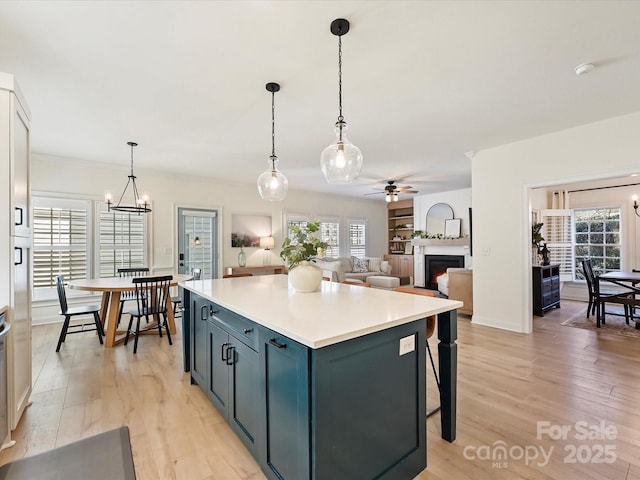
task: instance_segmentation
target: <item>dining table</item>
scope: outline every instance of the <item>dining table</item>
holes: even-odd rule
[[[602,281],[614,284],[625,289],[620,291],[618,295],[607,297],[607,301],[627,305],[631,308],[631,315],[635,322],[635,327],[640,330],[640,317],[635,316],[635,309],[640,306],[640,298],[636,297],[640,292],[638,285],[640,282],[640,271],[611,271],[596,277],[600,289],[600,282]]]
[[[126,330],[118,330],[118,316],[120,305],[121,296],[123,292],[135,292],[135,285],[132,283],[133,277],[110,277],[106,278],[86,279],[70,281],[68,285],[70,289],[98,292],[102,293],[100,317],[104,326],[106,322],[105,337],[105,347],[110,348],[124,342]],[[171,303],[171,296],[167,296],[167,320],[169,331],[174,335],[176,331],[175,320],[173,310]],[[191,279],[193,275],[177,274],[173,274],[173,278],[170,285],[175,288],[179,282],[187,281]]]

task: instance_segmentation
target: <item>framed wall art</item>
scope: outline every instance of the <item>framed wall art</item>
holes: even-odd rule
[[[231,247],[260,247],[260,237],[267,237],[272,235],[272,217],[269,215],[260,215],[232,214],[231,237]]]

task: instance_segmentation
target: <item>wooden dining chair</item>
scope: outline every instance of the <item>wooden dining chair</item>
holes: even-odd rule
[[[237,274],[224,274],[223,277],[224,278],[245,277],[253,276],[253,274],[251,273],[239,273]]]
[[[589,297],[587,312],[587,319],[592,314],[596,315],[596,325],[599,329],[601,323],[606,324],[606,314],[615,315],[622,315],[612,311],[606,311],[606,303],[616,303],[616,299],[620,294],[618,290],[600,289],[599,281],[594,272],[591,259],[582,259],[583,274],[587,282]],[[624,310],[623,315],[627,324],[630,324],[630,313],[631,309],[629,305],[623,304]]]
[[[118,268],[117,271],[118,276],[122,278],[127,277],[136,277],[147,276],[149,272],[149,267],[129,267],[127,268]],[[118,319],[117,323],[119,326],[122,317],[124,306],[125,301],[131,301],[135,300],[135,291],[129,291],[127,292],[121,292],[120,300],[120,304],[118,314]]]
[[[173,308],[174,318],[181,316],[182,310],[178,308],[182,305],[182,297],[178,295],[179,296],[172,296],[171,299]],[[191,273],[192,277],[191,280],[200,280],[201,276],[201,269],[197,268],[192,268]]]
[[[440,382],[435,364],[429,344],[429,338],[434,335],[436,324],[436,316],[434,315],[426,318],[427,325],[426,332],[426,346],[439,394],[441,391]],[[397,287],[393,290],[397,292],[434,297],[438,297],[438,291],[412,287]],[[441,407],[438,406],[427,413],[426,417],[428,418],[439,411]]]
[[[127,346],[130,335],[135,335],[133,354],[137,353],[138,340],[141,332],[140,327],[140,319],[144,317],[149,325],[152,316],[155,319],[156,323],[142,330],[142,332],[157,328],[161,338],[163,329],[165,330],[170,345],[172,345],[172,341],[167,319],[167,301],[169,298],[169,292],[170,284],[173,278],[172,274],[167,276],[143,277],[133,278],[132,282],[135,286],[135,292],[136,308],[128,311],[130,318],[124,343]],[[135,332],[132,329],[134,317],[136,320]]]
[[[88,331],[96,331],[101,345],[103,341],[104,332],[101,320],[99,314],[100,306],[96,305],[92,305],[75,307],[68,307],[66,296],[64,281],[64,275],[56,276],[56,284],[59,302],[61,309],[59,314],[65,316],[57,345],[56,352],[59,352],[62,343],[65,342],[67,334],[87,332]],[[72,317],[81,315],[93,315],[94,321],[90,323],[75,324],[71,325],[70,321]],[[95,327],[93,328],[83,328],[85,327]]]

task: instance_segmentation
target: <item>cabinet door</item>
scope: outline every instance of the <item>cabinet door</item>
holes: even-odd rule
[[[227,363],[231,363],[230,372],[229,424],[243,442],[256,458],[258,457],[256,440],[258,433],[258,405],[259,387],[258,365],[259,361],[257,352],[238,340],[231,336],[230,340],[231,344],[227,354]]]
[[[260,333],[261,337],[260,353],[261,357],[261,380],[260,385],[262,397],[261,404],[265,418],[263,436],[260,442],[262,469],[268,478],[289,480],[306,479],[310,478],[310,467],[309,454],[310,444],[309,421],[309,353],[306,347],[267,329],[262,329]]]
[[[30,162],[29,155],[29,122],[18,102],[14,100],[15,105],[14,132],[13,159],[12,163],[13,169],[12,173],[14,189],[14,195],[15,235],[26,237],[31,236],[30,204],[29,181],[29,166]]]
[[[201,297],[193,294],[192,298],[190,315],[191,323],[190,335],[191,339],[190,343],[191,355],[191,376],[203,389],[207,389],[208,348],[207,350],[208,329],[207,325],[208,316],[209,302]]]
[[[229,387],[229,372],[230,370],[228,362],[233,362],[230,358],[233,354],[229,340],[229,335],[217,325],[211,321],[208,324],[208,349],[210,353],[209,377],[207,383],[207,393],[213,404],[216,406],[226,419],[228,419]]]

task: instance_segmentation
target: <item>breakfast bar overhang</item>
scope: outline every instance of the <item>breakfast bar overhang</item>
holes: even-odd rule
[[[314,479],[359,478],[412,479],[426,467],[426,317],[437,314],[438,324],[442,438],[455,441],[456,423],[456,309],[462,307],[462,302],[322,281],[321,290],[311,293],[298,293],[289,287],[286,275],[262,276],[180,282],[184,298],[183,324],[185,371],[190,371],[192,382],[199,385],[259,463],[266,477],[276,479]]]

